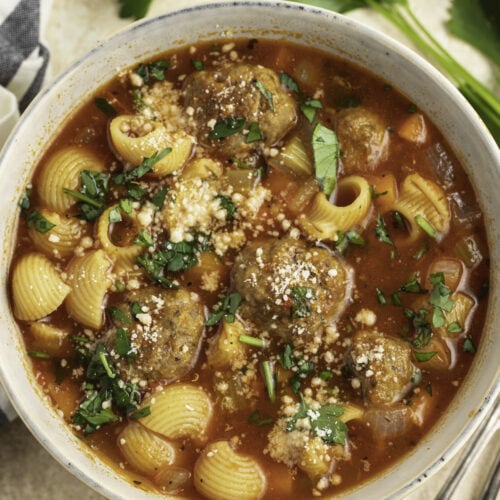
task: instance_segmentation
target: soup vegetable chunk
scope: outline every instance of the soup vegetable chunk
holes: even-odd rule
[[[464,171],[429,118],[392,87],[355,66],[317,50],[275,40],[234,40],[229,38],[177,49],[120,73],[70,118],[42,157],[20,202],[21,214],[10,278],[11,303],[33,363],[33,374],[69,426],[97,453],[137,487],[190,498],[308,498],[333,495],[363,483],[411,451],[441,416],[465,378],[478,345],[487,306],[489,258],[482,215]]]

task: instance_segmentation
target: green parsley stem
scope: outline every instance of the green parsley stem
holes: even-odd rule
[[[102,203],[91,198],[85,195],[75,191],[65,188],[63,188],[64,193],[69,195],[79,200],[89,204],[97,208],[101,208],[102,207]]]
[[[110,378],[114,378],[115,376],[108,363],[106,356],[104,352],[99,352],[99,357],[104,368],[107,374]]]
[[[266,342],[262,339],[246,335],[240,335],[238,339],[242,343],[257,347],[263,348],[266,347]]]

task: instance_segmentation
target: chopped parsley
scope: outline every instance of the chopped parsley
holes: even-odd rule
[[[149,83],[152,78],[161,81],[165,79],[165,72],[169,67],[169,62],[165,60],[161,60],[147,64],[140,64],[135,71],[142,79],[144,83]]]
[[[215,198],[218,199],[221,206],[226,212],[226,219],[227,221],[231,221],[235,219],[237,208],[233,201],[229,197],[222,195],[218,194]]]
[[[245,141],[247,144],[261,140],[264,138],[259,125],[257,122],[251,122],[249,125],[248,132],[247,137],[246,135]]]
[[[213,129],[210,134],[210,138],[215,139],[222,139],[227,137],[238,133],[242,131],[246,123],[246,119],[242,117],[230,117],[225,119],[219,120],[215,125]]]
[[[159,210],[163,208],[166,198],[168,191],[169,190],[167,186],[164,186],[155,193],[151,199],[151,201],[155,206]]]
[[[317,180],[326,196],[329,197],[333,191],[336,185],[337,171],[337,165],[339,157],[339,145],[337,137],[334,131],[318,123],[314,129],[312,136],[312,143],[314,162],[316,180]]]
[[[252,82],[255,87],[256,87],[267,102],[270,109],[274,112],[275,108],[273,99],[273,95],[260,81],[256,80]]]
[[[339,418],[344,412],[344,408],[338,405],[323,405],[318,410],[314,410],[309,407],[301,394],[301,399],[297,413],[289,419],[286,429],[288,433],[296,429],[298,421],[308,418],[312,435],[320,437],[326,444],[334,444],[345,445],[348,428],[346,424]]]
[[[225,321],[229,323],[234,322],[236,312],[241,302],[242,298],[241,294],[237,292],[232,292],[225,296],[223,300],[218,303],[214,310],[209,316],[206,322],[206,326],[212,326],[216,324],[224,317]]]
[[[299,107],[301,111],[306,118],[309,123],[313,123],[316,116],[317,110],[323,108],[322,102],[316,99],[307,98],[300,103]]]
[[[109,189],[109,174],[93,171],[84,170],[80,173],[81,187],[79,192],[64,188],[64,193],[70,195],[78,200],[77,206],[79,210],[77,217],[83,220],[94,221],[101,215],[105,208],[105,199]]]
[[[280,72],[280,84],[292,91],[300,94],[300,90],[298,85],[294,79],[291,76],[284,72]]]
[[[394,246],[394,244],[388,232],[386,224],[384,218],[378,212],[375,227],[375,233],[378,240],[389,245]]]
[[[160,151],[157,151],[149,157],[145,157],[140,165],[128,171],[116,174],[113,178],[113,183],[116,185],[125,185],[141,178],[148,173],[152,171],[155,164],[172,152],[172,148],[168,147]]]
[[[272,424],[273,422],[273,418],[271,417],[262,417],[259,410],[256,410],[250,414],[247,420],[249,424],[253,424],[259,426],[259,427]]]
[[[467,353],[472,353],[473,355],[476,351],[476,348],[472,340],[469,336],[467,336],[464,341],[463,346],[463,351]]]
[[[146,252],[138,256],[136,260],[137,264],[145,270],[152,281],[166,288],[178,288],[176,282],[166,276],[166,273],[173,273],[187,270],[195,266],[198,262],[197,254],[201,252],[205,251],[209,248],[206,235],[196,233],[191,241],[172,242],[168,240],[164,242],[160,251],[152,253]],[[153,242],[150,234],[145,231],[136,240],[137,245],[139,240],[143,246],[149,246],[149,241]]]
[[[432,319],[432,323],[435,328],[443,327],[446,323],[444,312],[450,312],[453,307],[453,300],[450,299],[451,293],[450,288],[445,285],[445,280],[443,272],[439,272],[430,275],[430,280],[434,287],[429,298],[429,303],[434,306]]]
[[[149,247],[153,245],[154,241],[152,236],[146,229],[142,228],[141,229],[138,235],[134,240],[134,244],[140,246]]]
[[[107,116],[111,118],[115,117],[118,113],[116,109],[109,103],[109,101],[104,98],[96,97],[94,101],[95,106]]]
[[[78,353],[87,366],[84,386],[86,397],[72,417],[73,424],[79,426],[85,434],[90,434],[105,424],[118,421],[121,415],[129,415],[138,411],[141,398],[138,386],[130,382],[126,382],[121,379],[113,363],[112,358],[104,344],[98,343],[92,352],[88,346],[88,339],[81,337],[74,338]]]
[[[433,358],[437,353],[438,352],[432,351],[414,351],[415,359],[419,362],[426,362]]]
[[[347,252],[350,244],[358,246],[364,246],[366,243],[365,239],[355,230],[350,230],[345,233],[338,229],[337,233],[337,238],[334,243],[335,249],[343,255]]]
[[[378,288],[375,289],[378,302],[381,305],[385,305],[387,304],[387,300],[383,292]]]
[[[193,67],[195,70],[200,71],[204,69],[204,65],[202,61],[201,60],[191,59],[191,63]]]
[[[31,204],[30,199],[31,193],[31,189],[27,188],[23,193],[18,203],[18,205],[21,209],[23,211],[27,210],[30,206]]]
[[[304,318],[310,315],[311,311],[311,307],[310,302],[316,298],[315,294],[313,289],[309,287],[299,286],[291,287],[291,293],[290,293],[292,302],[291,313],[292,319]]]
[[[48,232],[56,226],[55,224],[51,222],[41,214],[38,210],[34,209],[28,213],[27,218],[27,224],[28,228],[35,228],[35,230],[43,234]]]

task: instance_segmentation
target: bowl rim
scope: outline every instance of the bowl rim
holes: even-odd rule
[[[387,49],[411,60],[411,64],[442,86],[453,96],[457,106],[471,118],[478,118],[477,114],[462,94],[433,66],[420,55],[398,41],[393,39],[384,33],[367,26],[361,22],[322,8],[298,3],[279,0],[266,1],[256,0],[236,0],[234,1],[208,1],[181,8],[175,8],[157,16],[144,19],[127,26],[107,38],[73,63],[40,92],[29,105],[12,131],[0,152],[0,166],[4,164],[4,159],[8,151],[13,147],[18,131],[43,101],[49,97],[67,78],[75,73],[82,64],[119,39],[124,36],[132,36],[137,31],[141,31],[151,24],[162,23],[183,15],[229,8],[238,9],[250,6],[265,9],[290,9],[296,13],[303,12],[324,18],[325,22],[340,23],[353,27],[361,34],[382,43]],[[3,368],[0,363],[0,381],[21,418],[36,438],[58,462],[96,491],[112,498],[122,498],[110,487],[99,483],[85,471],[79,469],[75,471],[74,465],[68,462],[66,455],[61,449],[55,447],[46,436],[48,432],[29,414],[29,405],[16,394],[9,384]],[[387,498],[395,499],[400,498],[411,491],[425,479],[437,472],[447,460],[454,456],[481,423],[482,417],[491,407],[500,393],[499,369],[496,378],[491,383],[490,390],[484,397],[481,405],[465,426],[462,434],[447,447],[441,457],[432,463],[412,481],[401,487]],[[475,120],[475,126],[480,129],[487,146],[500,165],[500,151],[482,120]],[[378,479],[379,474],[365,484]],[[346,491],[356,493],[357,489]],[[495,272],[492,265],[491,273]]]

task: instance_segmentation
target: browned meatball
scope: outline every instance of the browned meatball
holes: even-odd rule
[[[345,174],[350,174],[358,172],[371,172],[375,170],[379,162],[386,155],[388,140],[388,134],[386,126],[378,115],[371,111],[363,107],[357,107],[344,109],[337,114],[335,129],[339,140],[340,148],[343,152],[342,162]]]
[[[371,402],[377,404],[390,404],[402,399],[411,386],[411,380],[416,370],[411,360],[411,349],[408,343],[403,340],[386,336],[375,330],[361,330],[354,335],[352,347],[347,356],[347,363],[355,379],[359,380],[364,396]]]
[[[222,139],[209,139],[215,123],[226,119],[239,118],[246,120],[245,131],[252,122],[258,123],[264,139],[263,143],[268,146],[273,145],[293,127],[297,120],[295,101],[281,88],[279,78],[275,72],[265,67],[245,64],[232,64],[213,70],[206,70],[192,73],[186,80],[184,86],[185,107],[192,107],[199,131],[198,138],[201,143],[212,144],[217,141],[222,151],[229,157],[253,152],[262,142],[258,141],[247,143],[245,134],[240,132]]]
[[[253,242],[245,247],[236,260],[233,272],[234,287],[243,296],[239,311],[242,318],[253,323],[257,327],[271,334],[276,333],[286,340],[298,345],[309,341],[320,333],[322,328],[331,322],[334,317],[339,314],[344,307],[347,297],[349,274],[341,261],[325,249],[316,247],[309,248],[305,242],[291,239],[271,239],[264,242]]]
[[[189,371],[196,361],[204,329],[204,312],[201,302],[193,299],[192,294],[184,290],[168,290],[152,286],[130,292],[125,297],[124,303],[116,305],[124,312],[130,310],[130,305],[135,302],[140,305],[141,311],[131,323],[120,323],[118,326],[126,329],[132,348],[136,352],[136,356],[131,358],[130,362],[121,362],[120,368],[123,375],[129,379],[136,377],[141,379],[170,381],[178,378]],[[110,330],[106,342],[110,350],[114,349],[116,342],[116,327]]]

